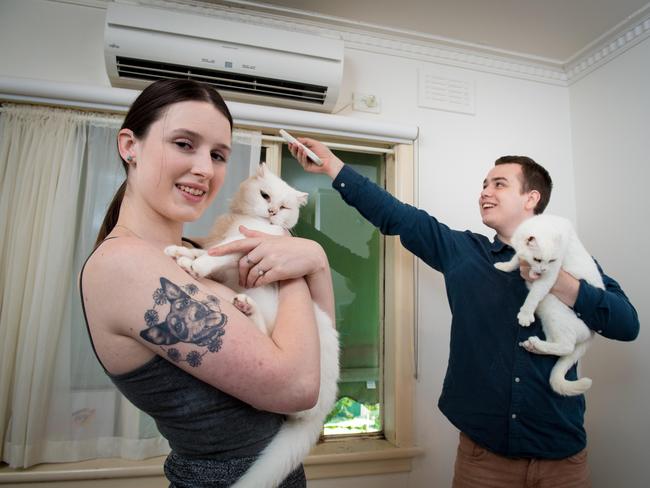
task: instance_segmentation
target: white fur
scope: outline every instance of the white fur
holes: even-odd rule
[[[252,466],[233,486],[237,488],[275,488],[302,462],[319,438],[324,421],[336,402],[339,373],[339,347],[338,334],[329,316],[314,303],[314,309],[320,340],[321,373],[319,398],[317,404],[311,409],[289,415],[277,434]],[[240,225],[271,234],[282,235],[294,226],[298,219],[299,207],[306,203],[307,195],[292,188],[262,165],[256,174],[242,183],[230,206],[231,213],[219,217],[209,237],[201,240],[205,248],[243,238],[238,229]],[[199,277],[207,276],[225,284],[237,291],[243,291],[238,284],[238,265],[241,255],[232,255],[217,257],[208,256],[207,251],[170,246],[164,252],[176,258],[178,264],[192,274]],[[276,283],[246,290],[246,294],[238,294],[233,303],[242,311],[264,332],[270,335],[273,331],[278,302],[278,289]],[[262,198],[262,192],[269,198]]]
[[[555,355],[560,357],[551,371],[550,382],[552,389],[562,395],[569,396],[582,394],[589,389],[592,383],[591,379],[585,377],[574,381],[566,381],[565,374],[584,354],[589,346],[594,334],[574,312],[554,295],[549,293],[562,269],[578,279],[584,279],[593,286],[604,289],[604,283],[593,259],[583,246],[569,220],[554,215],[537,215],[523,222],[514,232],[511,243],[516,252],[511,261],[494,264],[497,269],[508,272],[518,269],[520,258],[531,265],[530,273],[531,277],[540,276],[536,281],[526,283],[530,291],[517,317],[521,326],[528,327],[534,320],[534,312],[540,317],[546,338],[545,342],[534,335],[519,345],[533,353]]]

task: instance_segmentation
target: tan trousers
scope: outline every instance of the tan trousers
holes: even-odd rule
[[[511,459],[493,453],[481,447],[461,432],[455,467],[454,478],[452,488],[592,488],[587,460],[587,453],[586,449],[568,458],[556,460],[534,459]]]

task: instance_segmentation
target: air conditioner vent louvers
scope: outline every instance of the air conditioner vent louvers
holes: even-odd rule
[[[207,83],[216,87],[217,89],[294,100],[323,105],[327,94],[327,87],[262,77],[225,71],[206,69],[117,56],[116,60],[118,77],[147,80],[172,79],[190,79]]]

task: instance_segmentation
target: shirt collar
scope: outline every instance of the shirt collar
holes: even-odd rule
[[[509,245],[503,242],[499,239],[497,235],[496,234],[490,248],[491,252],[495,254],[499,253],[505,249],[505,248],[512,249]]]

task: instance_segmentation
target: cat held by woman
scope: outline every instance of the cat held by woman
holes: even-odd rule
[[[516,253],[509,262],[495,263],[495,267],[501,271],[510,272],[519,268],[520,259],[530,264],[530,276],[537,279],[531,282],[526,282],[529,291],[517,317],[520,325],[526,327],[534,321],[536,312],[541,321],[546,340],[533,336],[519,344],[531,353],[560,356],[550,374],[550,385],[555,392],[565,396],[580,395],[590,388],[593,380],[584,377],[575,381],[569,381],[564,377],[570,368],[584,355],[594,335],[593,331],[577,316],[573,310],[549,292],[555,283],[561,268],[577,279],[583,279],[593,286],[604,289],[604,284],[595,262],[580,241],[570,221],[562,217],[550,215],[540,214],[526,220],[517,227],[510,242]]]
[[[239,284],[238,263],[244,256],[235,254],[220,256],[210,256],[205,249],[230,242],[244,237],[239,230],[240,226],[274,235],[285,235],[297,223],[300,207],[306,204],[308,195],[293,188],[273,173],[262,163],[255,174],[243,181],[230,203],[230,212],[218,218],[209,236],[198,240],[204,249],[191,249],[179,246],[170,246],[165,249],[166,254],[174,257],[179,265],[195,277],[207,277],[225,284],[240,293],[233,299],[233,304],[251,319],[260,330],[269,335],[273,332],[278,300],[278,289],[275,283],[244,290]],[[289,415],[281,428],[248,471],[235,483],[234,488],[267,488],[275,487],[302,462],[318,439],[325,419],[335,404],[339,374],[339,347],[338,334],[330,318],[314,303],[314,311],[318,325],[321,361],[320,374],[320,391],[317,404],[311,409]],[[260,277],[265,271],[259,268]]]

